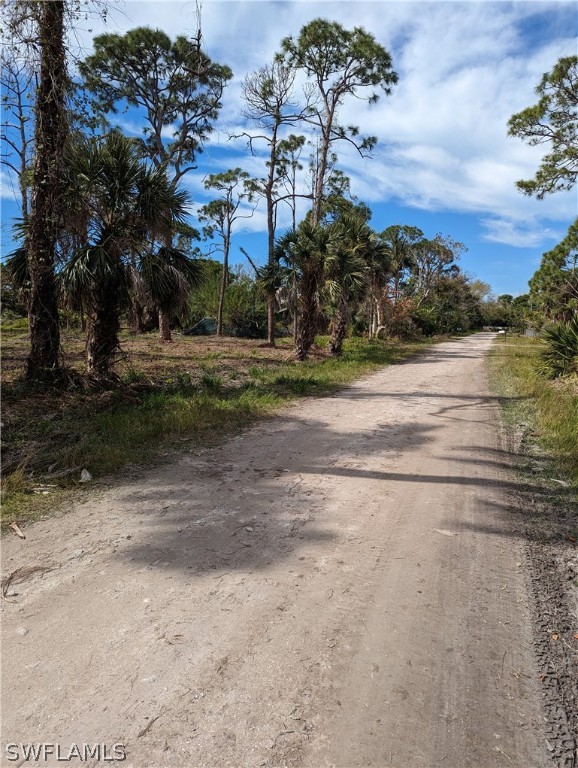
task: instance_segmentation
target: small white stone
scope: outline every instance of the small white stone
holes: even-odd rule
[[[16,633],[20,636],[25,636],[28,632],[29,630],[25,627],[19,627],[16,631]]]

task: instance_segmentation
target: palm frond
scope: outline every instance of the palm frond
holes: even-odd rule
[[[275,262],[271,264],[267,264],[259,268],[257,274],[257,281],[263,290],[268,295],[273,295],[285,284],[287,280],[292,275],[292,270],[288,267],[280,263]]]
[[[542,352],[541,357],[543,365],[543,372],[551,378],[573,374],[578,374],[578,313],[570,321],[554,324],[545,329],[543,337],[548,347]]]
[[[27,256],[25,247],[21,246],[15,250],[9,255],[3,265],[12,279],[15,287],[20,293],[28,290],[30,286],[30,275]]]
[[[59,281],[63,295],[68,303],[74,306],[79,305],[82,299],[93,295],[95,290],[116,292],[120,296],[126,294],[129,280],[126,267],[117,258],[113,257],[107,248],[100,246],[94,246],[77,250],[59,274]]]
[[[139,272],[143,284],[153,300],[163,311],[177,310],[183,312],[186,308],[191,288],[198,286],[202,280],[203,272],[201,263],[186,256],[183,252],[167,247],[163,247],[155,252],[149,252],[140,258]]]
[[[138,181],[135,203],[135,209],[139,217],[155,235],[159,236],[166,232],[173,232],[185,223],[190,196],[186,190],[177,188],[171,183],[163,169],[149,168],[142,168]]]
[[[182,274],[190,287],[194,288],[199,286],[203,279],[204,274],[203,267],[203,262],[196,258],[192,258],[180,249],[163,246],[158,251],[159,258]]]

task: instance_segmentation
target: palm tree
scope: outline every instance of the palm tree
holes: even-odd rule
[[[127,302],[131,280],[136,271],[154,298],[168,305],[168,295],[182,294],[187,275],[196,271],[185,255],[173,249],[155,248],[184,219],[188,198],[185,192],[175,189],[163,169],[151,168],[136,156],[132,142],[115,131],[102,142],[84,140],[76,144],[68,156],[69,186],[70,190],[68,223],[74,244],[71,257],[61,273],[61,282],[70,302],[83,302],[88,314],[88,330],[86,356],[88,374],[100,377],[109,376],[119,344],[120,312]]]
[[[140,282],[145,292],[159,309],[159,314],[167,317],[187,311],[191,289],[198,286],[202,282],[203,273],[200,261],[192,259],[180,250],[165,245],[154,251],[145,252],[138,261],[133,280],[136,283]]]
[[[363,257],[366,263],[366,302],[368,325],[368,338],[374,338],[384,323],[384,306],[387,286],[391,278],[391,269],[390,254],[388,248],[384,245],[379,236],[372,236],[364,250]]]
[[[318,225],[313,225],[305,219],[295,231],[289,231],[278,240],[275,253],[276,262],[289,273],[293,274],[299,296],[299,314],[295,353],[298,360],[304,361],[314,342],[319,318],[319,296],[324,283],[325,262],[331,237],[330,228]]]
[[[418,228],[405,225],[393,225],[384,230],[379,237],[379,246],[370,271],[374,295],[372,323],[370,325],[370,336],[377,336],[382,331],[395,325],[395,319],[399,313],[404,314],[407,310],[407,303],[400,302],[404,295],[405,281],[415,263],[416,251],[423,239],[423,233]]]
[[[331,240],[325,262],[325,287],[333,313],[332,333],[329,350],[332,355],[341,356],[351,314],[352,301],[360,298],[366,286],[366,274],[368,270],[367,257],[372,251],[374,238],[373,233],[363,217],[350,213],[343,213],[331,226]]]
[[[391,301],[394,306],[401,296],[401,284],[404,274],[415,262],[415,249],[417,245],[423,238],[423,233],[419,228],[406,225],[394,225],[385,229],[381,234],[381,240],[388,253],[392,278]]]

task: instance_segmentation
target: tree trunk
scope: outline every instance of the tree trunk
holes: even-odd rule
[[[310,276],[302,285],[302,292],[301,301],[302,305],[301,320],[298,328],[295,353],[298,361],[305,360],[310,349],[314,342],[317,326],[318,312],[316,280]]]
[[[275,158],[272,151],[269,172],[269,180],[267,186],[267,247],[268,251],[267,256],[267,262],[271,268],[275,262],[275,224],[272,192],[275,167]],[[267,299],[267,344],[271,347],[275,347],[275,294],[271,294]],[[276,130],[273,137],[276,144]]]
[[[116,292],[95,285],[88,322],[88,332],[86,352],[87,372],[91,375],[101,378],[107,377],[110,373],[114,363],[114,356],[119,348],[118,334],[120,326]]]
[[[60,349],[60,331],[55,280],[55,258],[57,242],[62,222],[62,172],[64,148],[67,135],[65,108],[66,75],[64,37],[64,0],[43,0],[39,26],[41,58],[40,82],[36,99],[35,144],[36,148],[30,217],[26,245],[31,284],[29,307],[31,345],[27,365],[27,377],[31,379],[53,379],[61,374]]]
[[[128,329],[131,334],[137,335],[140,331],[139,324],[139,319],[136,306],[133,297],[129,297],[129,304],[127,310],[127,323]]]
[[[170,327],[170,312],[167,311],[159,306],[158,311],[159,340],[164,343],[171,342],[173,341]],[[173,238],[172,234],[168,234],[165,238],[165,247],[170,250],[173,244]]]
[[[144,304],[137,298],[133,296],[129,299],[128,313],[128,327],[130,332],[136,335],[150,332],[158,327],[159,319],[159,315],[154,306],[150,304]]]
[[[385,323],[384,319],[384,315],[382,301],[381,297],[378,297],[376,301],[376,329],[384,325]]]
[[[299,314],[298,310],[299,300],[299,295],[295,276],[293,276],[293,283],[291,293],[291,305],[293,316],[293,340],[295,344],[297,343],[298,331],[299,324],[298,320]]]
[[[170,314],[160,308],[158,313],[159,323],[159,337],[160,341],[165,342],[172,342],[172,336],[170,328]]]
[[[342,356],[343,344],[347,334],[347,328],[349,317],[349,308],[346,300],[342,299],[337,308],[333,323],[332,332],[329,349],[331,356]]]
[[[269,174],[266,192],[267,220],[268,236],[268,264],[270,268],[274,263],[275,228],[274,209],[274,203],[272,195],[276,162],[276,128],[273,134],[271,155],[269,165]],[[271,347],[275,347],[275,306],[276,300],[274,294],[267,297],[267,342]]]
[[[392,304],[395,306],[397,303],[398,296],[399,290],[399,277],[396,275],[394,278],[394,282],[392,300]]]
[[[228,266],[229,244],[229,240],[227,237],[224,242],[223,257],[223,268],[220,288],[218,309],[217,314],[217,336],[223,336],[223,318],[225,298],[226,289],[228,284]]]
[[[377,335],[377,331],[382,323],[382,314],[383,314],[380,294],[381,290],[377,287],[372,290],[371,301],[371,315],[370,334],[370,338],[375,338]]]
[[[138,297],[131,304],[132,308],[131,312],[134,312],[134,332],[140,334],[151,332],[158,327],[159,321],[159,314],[154,304],[145,301],[144,304]]]
[[[319,225],[321,221],[322,207],[324,191],[325,177],[327,170],[329,152],[331,141],[331,131],[334,119],[335,108],[332,105],[327,112],[325,125],[322,126],[321,144],[318,155],[314,192],[314,197],[311,215],[311,223],[315,226]]]
[[[268,345],[275,347],[275,307],[276,301],[275,296],[269,296],[267,303],[267,314],[268,322],[267,341]]]

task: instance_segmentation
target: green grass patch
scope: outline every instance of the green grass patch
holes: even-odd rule
[[[26,317],[21,318],[3,319],[0,325],[0,330],[3,335],[28,333],[28,321]]]
[[[146,368],[147,355],[141,352],[133,357],[125,370],[118,388],[110,391],[51,392],[30,390],[19,380],[6,385],[8,448],[7,455],[11,462],[4,476],[2,518],[4,526],[14,520],[25,521],[45,514],[72,491],[83,492],[85,487],[78,484],[81,470],[86,468],[95,479],[117,472],[127,466],[165,460],[168,454],[211,444],[272,413],[286,403],[302,397],[328,395],[365,374],[387,365],[397,363],[433,343],[432,339],[405,343],[395,343],[354,338],[347,341],[342,358],[332,359],[321,351],[305,363],[297,363],[289,357],[290,348],[280,348],[274,353],[261,347],[202,351],[201,346],[183,346],[181,371],[175,357],[177,344],[167,349],[173,363],[169,371],[162,370],[162,359],[155,359],[155,370]],[[197,349],[197,357],[191,360],[191,350]],[[152,343],[149,349],[156,355],[156,345]]]
[[[540,354],[544,348],[542,340],[523,337],[509,336],[497,341],[490,355],[490,371],[495,390],[506,398],[504,402],[504,414],[507,422],[511,425],[525,424],[525,430],[541,448],[554,458],[562,474],[578,487],[578,378],[574,376],[551,381],[539,374]]]

